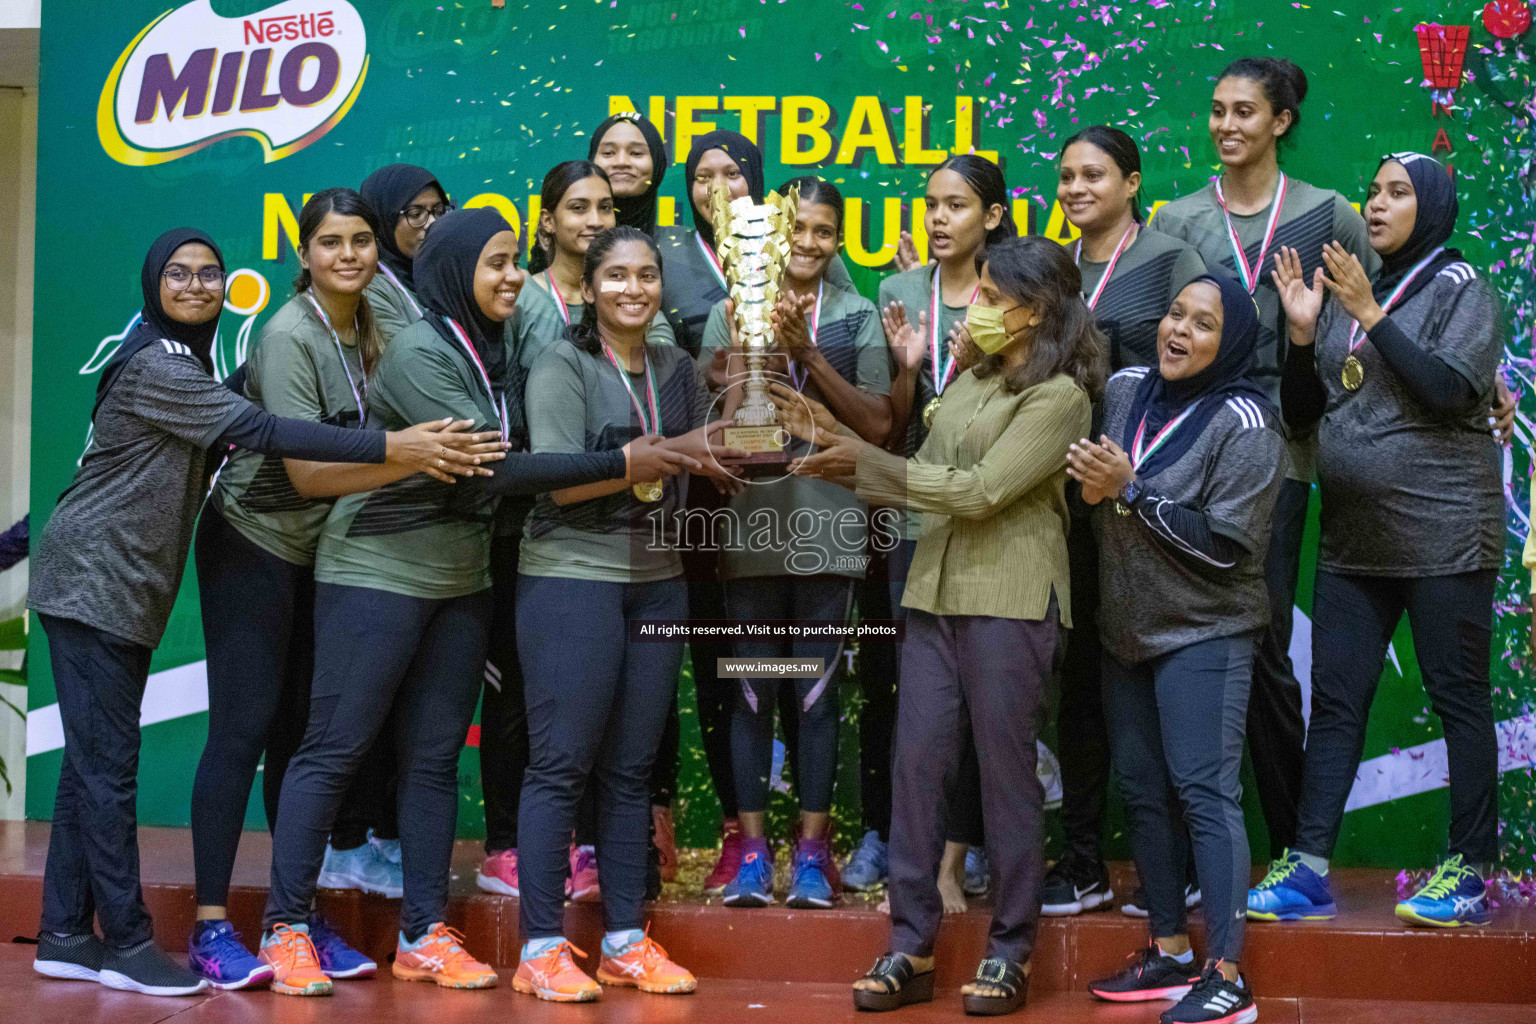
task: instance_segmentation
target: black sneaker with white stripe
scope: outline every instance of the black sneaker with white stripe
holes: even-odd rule
[[[1089,992],[1098,999],[1114,1002],[1139,1002],[1161,1000],[1176,1000],[1185,996],[1200,977],[1192,955],[1183,963],[1164,953],[1155,942],[1129,956],[1127,966],[1116,975],[1095,981],[1089,985]]]
[[[106,952],[105,947],[93,933],[60,937],[51,932],[45,931],[39,934],[38,948],[33,967],[37,973],[54,978],[72,980],[97,981]]]
[[[151,938],[125,949],[108,948],[99,973],[98,982],[110,988],[160,996],[176,996],[193,995],[208,988],[208,982],[156,946]]]
[[[1258,1012],[1251,995],[1240,977],[1236,983],[1226,981],[1217,964],[1206,967],[1199,980],[1178,1004],[1161,1014],[1160,1024],[1250,1024],[1257,1020]]]
[[[1091,910],[1109,907],[1113,898],[1106,867],[1102,861],[1095,863],[1069,854],[1057,862],[1046,875],[1042,889],[1042,915],[1047,916],[1072,916]]]
[[[1130,900],[1120,908],[1123,915],[1144,919],[1149,917],[1146,900],[1146,894],[1143,887],[1138,886]],[[1196,882],[1191,881],[1186,885],[1184,899],[1186,909],[1194,909],[1202,903],[1202,893]]]

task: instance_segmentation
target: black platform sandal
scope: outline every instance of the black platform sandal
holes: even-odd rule
[[[889,953],[882,956],[864,978],[880,983],[881,990],[854,988],[853,993],[854,1004],[857,1009],[871,1011],[890,1011],[909,1004],[932,1001],[933,995],[934,973],[932,969],[917,973],[911,960],[902,953]]]
[[[979,964],[975,980],[962,988],[963,1006],[964,1012],[969,1015],[1002,1015],[1012,1013],[1022,1007],[1026,1000],[1029,978],[1020,965],[1001,958],[987,958]],[[978,985],[987,986],[1002,991],[1002,995],[971,994],[966,991]]]

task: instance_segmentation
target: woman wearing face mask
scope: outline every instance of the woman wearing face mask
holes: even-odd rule
[[[276,824],[278,795],[287,763],[302,736],[309,698],[312,644],[314,550],[333,497],[390,483],[412,473],[409,467],[310,463],[235,450],[221,471],[197,530],[196,551],[209,683],[209,734],[193,786],[192,823],[198,903],[190,951],[190,966],[217,988],[240,988],[271,976],[271,969],[242,947],[225,914],[230,879],[257,764],[266,751],[263,785],[269,825]],[[271,413],[356,429],[364,424],[368,372],[377,366],[383,346],[365,293],[377,266],[377,219],[358,193],[337,187],[313,195],[300,212],[298,293],[265,325],[248,363],[244,395]],[[311,923],[323,968],[336,978],[371,973],[375,965],[345,945],[319,918]],[[390,893],[390,865],[376,854],[364,831],[357,842],[345,845],[372,886],[398,898],[398,880]],[[499,435],[488,431],[477,446],[489,461],[502,459]]]
[[[1290,323],[1291,352],[1286,367],[1284,407],[1294,429],[1319,425],[1319,474],[1323,510],[1313,616],[1313,699],[1297,845],[1249,897],[1249,916],[1267,920],[1330,918],[1336,912],[1327,869],[1364,745],[1368,714],[1393,633],[1406,611],[1430,704],[1443,723],[1450,775],[1450,854],[1423,888],[1396,907],[1397,917],[1412,924],[1448,927],[1483,924],[1490,919],[1484,884],[1498,862],[1497,743],[1488,681],[1494,588],[1504,557],[1505,514],[1499,446],[1483,426],[1503,347],[1504,326],[1495,294],[1448,243],[1458,214],[1455,186],[1444,165],[1420,153],[1398,153],[1382,159],[1363,207],[1383,269],[1374,286],[1354,257],[1332,245],[1308,282],[1298,255],[1286,249],[1274,276]]]
[[[319,968],[307,922],[327,833],[343,794],[386,722],[392,723],[400,762],[399,817],[410,825],[402,834],[404,895],[394,977],[454,988],[483,988],[496,983],[496,973],[467,954],[457,933],[444,924],[457,805],[457,763],[483,677],[491,601],[489,570],[490,523],[499,494],[531,493],[627,474],[651,481],[692,461],[641,438],[620,450],[591,454],[514,454],[483,481],[449,489],[434,481],[404,480],[337,501],[323,529],[316,554],[316,655],[308,731],[284,778],[261,955],[274,968],[273,990],[292,995],[327,995],[332,985]],[[520,395],[508,386],[509,360],[502,334],[525,278],[517,266],[517,236],[498,213],[483,209],[452,213],[434,227],[419,253],[416,276],[425,316],[392,340],[370,382],[369,419],[387,425],[408,420],[424,410],[443,411],[509,435],[521,420]]]
[[[564,937],[564,892],[568,844],[583,789],[595,787],[598,825],[597,848],[606,931],[596,978],[607,985],[631,985],[653,993],[692,992],[696,981],[641,930],[650,824],[649,775],[676,687],[682,644],[632,640],[634,620],[687,618],[687,593],[676,548],[676,513],[684,502],[687,480],[637,482],[616,478],[541,494],[525,529],[519,563],[518,632],[529,720],[530,760],[519,810],[522,959],[513,983],[516,990],[559,1003],[597,999],[599,985],[574,963],[579,951]],[[535,453],[602,453],[638,434],[663,434],[667,445],[715,468],[706,440],[707,393],[696,382],[693,362],[677,346],[648,344],[647,331],[662,302],[661,259],[654,240],[633,228],[618,227],[601,233],[587,249],[583,277],[584,316],[568,337],[539,357],[526,388],[531,442]]]
[[[1242,753],[1256,637],[1268,619],[1263,564],[1271,515],[1287,457],[1272,407],[1251,374],[1259,331],[1254,303],[1242,283],[1204,275],[1180,291],[1158,328],[1158,366],[1125,370],[1110,380],[1104,403],[1104,432],[1096,443],[1084,437],[1069,451],[1069,470],[1092,506],[1101,547],[1099,624],[1104,654],[1104,700],[1117,782],[1126,806],[1133,854],[1146,898],[1152,938],[1120,974],[1091,984],[1092,994],[1109,1001],[1181,1000],[1161,1016],[1163,1024],[1248,1024],[1258,1013],[1239,973],[1250,857],[1240,800]],[[1196,966],[1185,923],[1184,889],[1191,844],[1207,922],[1206,963]]]
[[[783,319],[775,341],[787,359],[774,364],[775,401],[796,404],[802,395],[822,403],[869,441],[882,442],[889,428],[889,356],[873,304],[854,293],[827,284],[826,271],[841,246],[843,199],[835,187],[817,178],[805,177],[786,182],[779,194],[799,188],[799,205],[779,304],[804,314]],[[730,503],[733,534],[746,540],[720,553],[727,612],[732,620],[783,620],[846,623],[851,612],[854,585],[866,547],[868,507],[831,482],[790,475],[778,480],[759,480],[739,490]],[[794,778],[800,803],[799,829],[787,906],[806,909],[831,907],[838,896],[828,834],[837,752],[839,709],[836,680],[844,643],[833,638],[793,642],[737,641],[736,657],[818,657],[825,667],[821,677],[791,680],[783,716],[796,733]],[[723,891],[726,906],[761,907],[773,902],[773,867],[764,827],[773,749],[774,714],[782,679],[742,679],[731,729],[735,784],[744,839],[741,868]],[[717,304],[706,327],[701,363],[712,362],[715,351],[739,351],[731,301]],[[789,548],[749,539],[757,524],[770,520],[796,539]],[[721,414],[730,416],[743,397],[739,384],[725,390]],[[731,381],[738,381],[746,369],[735,355],[727,363]]]
[[[1001,168],[977,155],[951,157],[929,174],[924,215],[931,258],[937,261],[884,279],[877,298],[885,333],[894,355],[891,390],[893,426],[886,447],[909,458],[920,450],[945,386],[960,373],[951,344],[979,287],[979,257],[988,247],[1017,235]],[[947,911],[964,911],[966,891],[977,894],[987,891],[987,867],[981,845],[974,756],[967,756],[956,787],[956,803],[940,881]],[[921,517],[909,509],[904,526],[905,543],[886,558],[874,555],[859,596],[861,617],[875,619],[903,617],[902,594],[915,543],[922,529]],[[882,691],[870,700],[868,732],[889,733],[895,722],[878,713],[895,711],[891,693],[902,673],[898,645],[871,643],[865,648],[870,686]],[[874,844],[867,837],[849,861],[854,881],[870,889],[883,880],[877,870],[864,870],[861,859],[878,865],[884,854],[877,833]],[[877,831],[890,813],[882,806],[866,812],[866,829]]]
[[[1103,385],[1104,343],[1079,295],[1081,280],[1066,250],[1045,238],[1006,240],[989,248],[966,320],[982,358],[951,381],[921,450],[910,460],[855,437],[817,406],[810,406],[820,451],[791,465],[792,470],[852,485],[861,499],[927,513],[903,599],[908,610],[893,772],[891,949],[853,989],[856,1007],[882,1011],[932,998],[933,946],[944,908],[936,882],[944,830],[945,780],[957,772],[968,734],[978,753],[988,852],[995,871],[996,899],[986,958],[962,993],[967,1013],[1009,1013],[1024,1003],[1043,872],[1043,792],[1036,779],[1036,741],[1060,625],[1070,625],[1070,588],[1066,548],[1065,453],[1091,424],[1091,398]],[[813,432],[800,416],[790,415],[789,428],[801,437]]]
[[[361,183],[360,192],[379,217],[379,273],[369,285],[367,293],[376,323],[386,342],[423,315],[421,305],[416,295],[413,271],[413,261],[431,225],[453,208],[436,178],[425,169],[409,164],[392,164],[374,171]]]
[[[1308,82],[1301,68],[1285,59],[1248,57],[1227,65],[1215,86],[1207,128],[1223,170],[1206,188],[1159,208],[1150,227],[1194,246],[1212,271],[1236,276],[1258,303],[1259,334],[1253,375],[1274,405],[1280,404],[1279,381],[1286,345],[1282,307],[1268,275],[1280,246],[1297,249],[1307,273],[1322,264],[1323,245],[1333,240],[1359,257],[1368,274],[1374,276],[1380,263],[1368,244],[1363,220],[1342,195],[1289,177],[1280,168],[1278,147],[1299,125]],[[1301,543],[1315,459],[1315,437],[1296,434],[1290,438],[1290,467],[1276,502],[1275,523],[1266,560],[1271,622],[1255,650],[1249,734],[1259,796],[1270,838],[1270,856],[1277,861],[1294,841],[1301,780],[1304,733],[1301,693],[1289,656]]]
[[[199,508],[207,488],[210,447],[233,445],[273,457],[326,462],[382,462],[403,472],[444,471],[453,462],[473,464],[476,455],[455,456],[450,449],[474,445],[472,437],[443,432],[447,419],[386,434],[276,417],[213,379],[210,354],[224,297],[225,267],[214,241],[200,230],[179,227],[157,238],[141,269],[142,312],[101,374],[92,416],[92,433],[74,480],[54,508],[34,556],[29,599],[47,634],[66,743],[44,881],[43,910],[35,970],[53,977],[100,981],[110,987],[159,995],[184,995],[202,990],[208,982],[172,960],[155,945],[139,885],[135,810],[140,708],[153,649],[159,645],[178,590]],[[92,917],[100,917],[104,942],[94,935]]]
[[[1135,142],[1120,129],[1094,125],[1065,141],[1058,164],[1057,198],[1068,221],[1082,233],[1072,251],[1082,274],[1085,300],[1109,343],[1109,371],[1156,362],[1157,328],[1175,294],[1205,270],[1198,252],[1171,236],[1146,230],[1140,201],[1141,157]],[[1073,576],[1073,629],[1067,641],[1058,714],[1059,757],[1063,791],[1062,818],[1067,840],[1064,855],[1048,872],[1042,896],[1044,915],[1062,916],[1110,906],[1113,896],[1101,849],[1106,787],[1110,769],[1109,742],[1104,720],[1096,611],[1098,603],[1098,551],[1087,508],[1071,485],[1068,499],[1075,518],[1068,540]]]

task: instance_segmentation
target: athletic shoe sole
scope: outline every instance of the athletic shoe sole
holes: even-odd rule
[[[317,887],[331,889],[354,889],[395,899],[403,898],[403,887],[375,885],[353,876],[332,872],[321,872],[317,881]]]
[[[447,979],[439,972],[429,970],[406,968],[397,962],[392,965],[392,974],[395,979],[410,982],[431,982],[443,988],[466,990],[476,990],[494,987],[498,981],[498,976],[493,972],[479,979],[456,982]]]
[[[1258,1019],[1257,1006],[1251,1006],[1224,1017],[1211,1019],[1203,1024],[1251,1024]]]
[[[534,996],[547,1001],[571,1003],[576,1002],[589,1002],[596,1001],[600,995],[600,991],[591,990],[576,994],[560,993],[533,985],[519,977],[514,976],[513,983],[513,989],[517,992]]]
[[[331,996],[333,992],[333,986],[328,980],[323,982],[317,981],[303,987],[293,986],[273,980],[269,987],[272,992],[285,995],[304,997],[314,997]]]
[[[792,894],[785,900],[785,907],[789,909],[829,909],[835,905],[835,899],[797,895]]]
[[[632,987],[646,993],[655,994],[689,994],[695,992],[697,987],[696,979],[674,983],[668,987],[641,981],[631,977],[611,974],[600,969],[596,973],[596,980],[603,985],[622,987]]]
[[[1320,921],[1334,919],[1337,915],[1336,903],[1306,911],[1289,911],[1271,912],[1250,909],[1246,911],[1248,920],[1263,922]]]
[[[1105,1001],[1126,1003],[1165,1000],[1180,1000],[1192,989],[1191,983],[1163,988],[1120,992],[1100,991],[1092,988],[1088,989],[1094,997]]]
[[[100,978],[98,972],[73,962],[34,960],[33,969],[39,974],[56,979],[98,982]]]
[[[498,878],[491,876],[486,876],[477,872],[476,883],[479,889],[486,892],[506,896],[519,897],[520,893],[518,888],[512,886]]]
[[[1131,903],[1127,903],[1121,907],[1122,914],[1134,918],[1145,919],[1149,917],[1148,911],[1144,908]],[[1188,911],[1199,907],[1203,898],[1198,890],[1194,893],[1185,896],[1185,906]]]
[[[343,971],[326,970],[322,968],[322,973],[334,980],[347,980],[373,977],[377,971],[377,964],[372,962],[368,963]]]
[[[1395,909],[1395,916],[1403,922],[1415,925],[1441,928],[1482,927],[1490,923],[1492,915],[1485,915],[1482,920],[1475,919],[1455,919],[1447,921],[1426,917],[1403,905],[1398,905]]]
[[[203,975],[204,980],[213,988],[223,991],[234,991],[269,983],[275,975],[273,968],[268,964],[254,970],[244,978],[226,982],[220,982]]]
[[[1096,909],[1108,909],[1113,899],[1113,890],[1106,890],[1102,893],[1093,892],[1085,894],[1078,900],[1067,903],[1042,905],[1041,912],[1043,916],[1057,917],[1072,916]]]
[[[733,908],[756,909],[771,905],[775,902],[772,897],[766,897],[759,894],[751,894],[749,895],[728,896],[723,899],[724,906]]]
[[[99,972],[97,980],[100,984],[113,989],[157,996],[185,996],[194,995],[207,989],[209,985],[205,979],[200,979],[195,986],[156,986],[143,984],[117,971],[105,969]]]
[[[599,884],[582,889],[578,891],[573,891],[567,898],[574,902],[595,902],[601,899],[601,890]]]

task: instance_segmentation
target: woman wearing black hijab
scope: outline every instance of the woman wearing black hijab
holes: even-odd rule
[[[423,468],[449,456],[454,435],[438,434],[446,420],[385,434],[275,417],[214,380],[210,355],[224,298],[225,266],[215,242],[202,231],[179,227],[160,236],[151,247],[141,270],[142,309],[137,322],[102,372],[92,416],[92,433],[74,480],[53,511],[34,557],[29,600],[46,630],[66,741],[44,883],[44,906],[35,969],[48,976],[99,981],[111,987],[160,995],[191,994],[207,984],[156,948],[139,886],[135,807],[141,703],[153,650],[160,642],[177,593],[211,468],[210,449],[233,445],[272,456],[326,462],[386,462]],[[102,921],[104,943],[93,935],[93,914]]]
[[[393,723],[400,765],[399,818],[410,826],[402,831],[404,898],[394,976],[454,988],[484,988],[496,983],[495,971],[472,959],[444,922],[457,808],[457,763],[479,693],[491,607],[489,557],[491,522],[499,496],[541,492],[618,477],[647,482],[698,464],[641,438],[620,450],[578,454],[510,452],[492,476],[452,487],[408,479],[336,502],[316,551],[316,654],[308,731],[288,770],[279,803],[262,957],[274,967],[273,989],[287,995],[323,995],[332,987],[319,968],[306,925],[328,832],[347,786],[387,721]],[[390,342],[370,383],[369,421],[393,425],[428,409],[521,438],[524,434],[521,393],[516,389],[503,331],[526,277],[517,265],[517,236],[499,213],[480,208],[449,214],[430,231],[416,262],[418,291],[425,315]]]
[[[1256,638],[1268,619],[1264,563],[1273,508],[1287,458],[1276,414],[1252,375],[1258,332],[1257,309],[1243,286],[1228,278],[1203,276],[1180,290],[1158,328],[1158,365],[1127,369],[1111,378],[1104,400],[1104,433],[1097,444],[1085,438],[1068,451],[1069,472],[1082,486],[1099,534],[1104,702],[1116,775],[1127,811],[1133,854],[1147,900],[1152,939],[1123,972],[1089,986],[1095,996],[1116,1002],[1183,998],[1161,1017],[1164,1024],[1223,1021],[1244,1024],[1256,1017],[1251,995],[1238,975],[1249,864],[1239,781]],[[1185,869],[1191,844],[1206,908],[1207,946],[1204,969],[1195,963],[1185,924]]]
[[[377,214],[381,227],[379,238],[379,272],[366,290],[377,325],[386,342],[423,315],[413,275],[413,260],[423,244],[427,228],[453,208],[436,178],[424,168],[407,164],[391,164],[372,172],[361,184],[360,193]]]
[[[668,154],[660,134],[654,125],[636,112],[628,111],[614,114],[600,124],[593,134],[587,159],[601,167],[608,176],[613,189],[617,225],[633,227],[656,237],[657,197],[668,163]]]
[[[1450,855],[1420,892],[1397,905],[1396,915],[1411,924],[1452,927],[1489,921],[1483,882],[1498,861],[1497,745],[1491,701],[1489,671],[1494,587],[1504,560],[1505,513],[1499,444],[1486,427],[1505,332],[1492,290],[1448,243],[1459,211],[1453,181],[1442,164],[1420,153],[1397,153],[1382,159],[1363,206],[1371,245],[1382,258],[1383,271],[1373,286],[1354,257],[1330,247],[1308,287],[1296,254],[1283,250],[1275,277],[1290,325],[1291,348],[1283,379],[1286,419],[1293,429],[1319,425],[1321,531],[1313,613],[1313,698],[1296,846],[1249,897],[1249,916],[1270,920],[1333,916],[1335,906],[1326,873],[1364,745],[1368,714],[1392,635],[1406,611],[1425,688],[1443,725],[1450,773]]]

